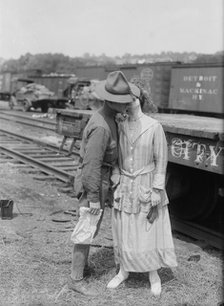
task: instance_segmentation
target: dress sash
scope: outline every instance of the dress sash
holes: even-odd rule
[[[121,175],[123,175],[127,176],[131,178],[136,178],[137,176],[152,172],[155,168],[155,164],[153,163],[151,163],[149,164],[144,167],[133,172],[130,172],[123,169],[121,169]]]

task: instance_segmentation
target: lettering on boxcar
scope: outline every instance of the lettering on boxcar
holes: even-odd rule
[[[205,75],[186,75],[188,76],[183,76],[183,80],[186,81],[193,82],[202,81],[211,82],[215,82],[217,80],[217,76],[215,75],[209,75],[211,76]]]
[[[172,156],[178,158],[182,158],[185,160],[189,160],[190,158],[190,154],[189,150],[191,146],[192,148],[192,140],[183,141],[182,139],[178,138],[173,138],[171,142],[171,152]]]
[[[218,90],[216,89],[205,89],[201,88],[201,83],[198,82],[196,85],[196,88],[180,88],[180,93],[183,94],[191,94],[193,100],[203,100],[203,95],[216,95],[218,94]]]
[[[209,164],[214,167],[219,167],[220,165],[218,163],[218,158],[224,150],[224,147],[220,146],[209,145],[204,143],[196,142],[191,139],[183,140],[180,138],[172,138],[171,141],[170,146],[170,150],[172,157],[179,159],[187,160],[191,160],[196,164],[200,164],[205,163],[205,166]]]
[[[195,143],[194,142],[192,147],[194,147],[192,148],[196,147],[196,156],[195,161],[196,165],[198,163],[202,163],[206,155],[206,146],[205,144]],[[208,157],[209,155],[209,153],[207,153]]]
[[[190,75],[186,76],[187,75],[183,76],[183,81],[189,83],[195,82],[195,83],[194,87],[188,88],[183,88],[185,87],[180,88],[180,93],[183,94],[190,94],[193,100],[203,101],[203,96],[208,95],[208,96],[213,95],[218,95],[218,89],[216,88],[205,88],[210,86],[208,84],[216,84],[211,86],[216,86],[217,78],[217,76],[213,75]]]
[[[217,159],[218,157],[224,149],[224,147],[218,147],[218,150],[215,151],[215,146],[209,146],[210,151],[210,155],[207,159],[207,162],[210,158],[211,165],[214,166],[218,166],[217,163]]]

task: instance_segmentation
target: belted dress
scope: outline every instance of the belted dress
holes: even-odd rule
[[[119,155],[120,183],[115,191],[112,215],[112,228],[115,260],[116,264],[120,264],[125,271],[136,272],[146,272],[158,269],[162,267],[173,267],[177,265],[171,229],[170,220],[168,209],[168,198],[165,189],[165,181],[167,162],[167,144],[164,132],[160,123],[156,120],[144,114],[143,113],[139,120],[131,122],[126,121],[119,123]],[[161,190],[162,201],[158,206],[158,217],[151,225],[146,218],[151,206],[151,196],[152,188],[157,188]]]

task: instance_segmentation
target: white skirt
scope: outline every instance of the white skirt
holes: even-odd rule
[[[134,272],[147,272],[156,270],[162,267],[173,267],[177,266],[176,256],[175,253],[172,235],[169,215],[168,206],[164,205],[165,206],[158,206],[158,210],[159,216],[151,225],[146,218],[147,213],[143,212],[132,214],[112,208],[112,228],[114,248],[115,263],[121,265],[125,271]]]

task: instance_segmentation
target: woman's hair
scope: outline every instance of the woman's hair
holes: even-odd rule
[[[139,87],[140,91],[140,95],[139,99],[142,110],[142,111],[147,112],[149,112],[154,113],[158,111],[158,109],[156,105],[154,104],[151,93],[148,92],[144,87],[144,81],[139,78],[134,78],[131,80],[131,84],[132,83]]]

